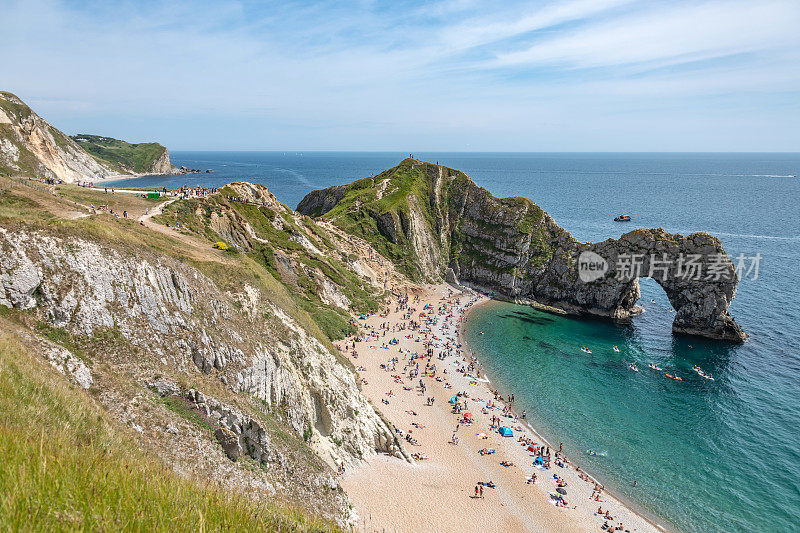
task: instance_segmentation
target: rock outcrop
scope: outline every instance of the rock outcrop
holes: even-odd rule
[[[405,451],[391,429],[359,392],[355,375],[325,345],[306,331],[295,319],[265,296],[266,288],[245,284],[240,295],[221,290],[211,279],[198,270],[177,261],[141,250],[122,252],[113,247],[82,238],[60,236],[40,231],[0,229],[0,305],[33,311],[43,323],[88,338],[111,336],[116,347],[132,346],[175,371],[189,375],[199,373],[216,376],[234,392],[257,399],[299,435],[306,435],[312,448],[330,465],[351,464],[376,451],[407,458]],[[79,374],[83,384],[92,381],[66,353],[58,353],[50,359],[61,372]],[[240,436],[235,421],[223,426]],[[192,401],[200,403],[198,395]]]
[[[462,172],[408,158],[398,166],[375,177],[311,193],[297,207],[301,213],[329,218],[342,228],[368,239],[377,249],[401,265],[412,263],[409,274],[439,279],[452,268],[453,278],[502,298],[574,315],[591,315],[625,321],[638,313],[639,277],[650,276],[662,286],[675,310],[674,332],[740,342],[747,336],[727,312],[739,284],[736,272],[719,239],[702,232],[689,235],[670,234],[661,229],[632,231],[619,238],[596,243],[580,243],[532,201],[524,198],[497,199]]]
[[[170,158],[169,151],[165,146],[163,152],[156,158],[145,172],[153,174],[172,174],[177,172],[176,167],[171,163]]]

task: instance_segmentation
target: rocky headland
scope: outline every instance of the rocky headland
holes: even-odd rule
[[[82,134],[70,137],[57,129],[37,114],[19,98],[12,93],[0,91],[0,175],[60,180],[67,183],[93,181],[117,175],[172,174],[179,172],[170,162],[168,149],[157,143],[145,143],[133,144],[108,137]]]
[[[344,230],[367,239],[409,275],[417,279],[448,279],[471,285],[497,297],[573,315],[591,315],[625,321],[638,313],[639,277],[650,276],[661,285],[675,310],[674,332],[740,342],[747,336],[727,312],[739,284],[735,268],[718,238],[702,232],[686,236],[668,233],[661,229],[639,229],[599,243],[580,243],[531,200],[524,198],[496,198],[461,171],[409,158],[377,176],[309,193],[298,206],[299,213],[327,218]]]

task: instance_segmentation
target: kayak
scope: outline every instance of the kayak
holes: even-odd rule
[[[671,379],[678,381],[682,381],[682,378],[668,374],[665,373],[665,376]]]

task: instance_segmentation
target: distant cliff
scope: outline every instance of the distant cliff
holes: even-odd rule
[[[7,92],[0,92],[0,175],[61,179],[66,182],[89,181],[119,174],[146,173],[171,173],[175,171],[169,160],[169,154],[166,148],[156,143],[132,144],[114,139],[89,135],[79,135],[72,138],[61,132],[39,116],[17,96]]]
[[[177,170],[170,162],[168,149],[157,143],[145,143],[133,144],[113,138],[86,134],[80,134],[70,137],[82,148],[101,163],[113,166],[119,173],[158,174],[168,174],[173,173]]]
[[[668,233],[662,229],[638,230],[596,244],[579,242],[533,202],[525,198],[496,198],[460,171],[408,158],[397,166],[372,178],[309,193],[297,206],[300,213],[328,218],[343,229],[364,238],[411,276],[420,279],[455,278],[500,297],[574,315],[592,315],[627,321],[641,310],[635,305],[640,295],[638,277],[650,276],[663,287],[676,313],[672,330],[676,332],[742,342],[747,336],[727,312],[739,282],[734,267],[718,238],[700,232],[688,236]]]

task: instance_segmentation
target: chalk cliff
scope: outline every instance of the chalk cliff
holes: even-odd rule
[[[77,143],[45,121],[13,94],[0,91],[0,174],[42,178],[55,178],[70,182],[97,179],[116,173],[110,164],[98,161],[80,147]]]

